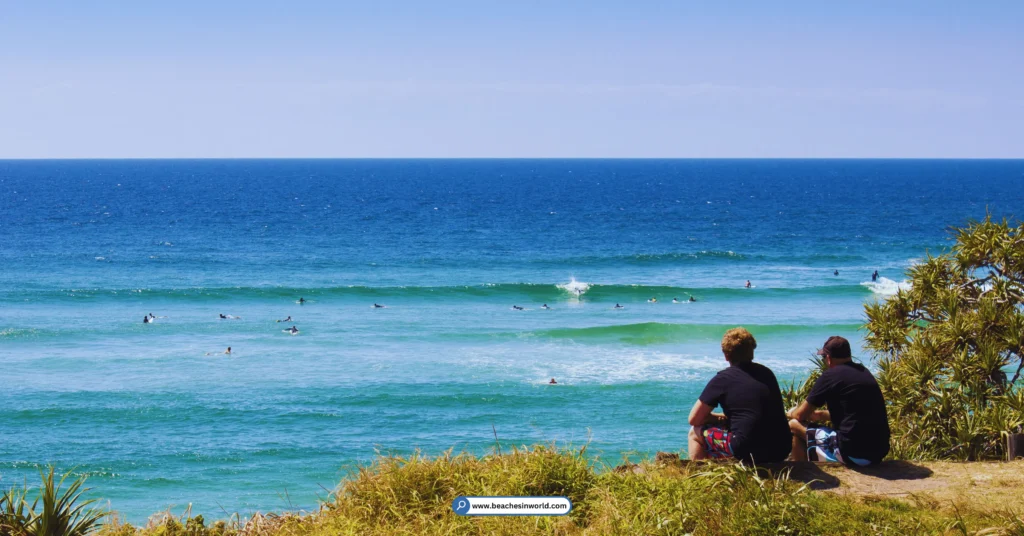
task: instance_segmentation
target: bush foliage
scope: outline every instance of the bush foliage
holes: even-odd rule
[[[868,346],[877,354],[879,369],[878,380],[887,401],[893,434],[892,455],[897,458],[974,460],[1002,458],[1005,450],[1005,433],[1020,433],[1024,424],[1024,391],[1020,383],[1024,362],[1024,224],[1014,227],[1005,221],[995,222],[989,217],[952,231],[955,243],[947,254],[929,257],[908,270],[910,289],[902,289],[886,301],[866,305]]]
[[[84,488],[85,477],[80,477],[68,481],[70,473],[63,474],[58,481],[55,475],[55,469],[50,467],[48,473],[41,473],[42,484],[38,490],[33,490],[27,487],[10,489],[0,495],[0,536],[85,536],[94,532],[100,527],[100,522],[107,516],[107,512],[93,506],[97,500],[82,498],[89,488]],[[30,505],[28,497],[34,493],[36,496]]]

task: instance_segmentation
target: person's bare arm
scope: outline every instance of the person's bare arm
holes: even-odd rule
[[[691,410],[689,417],[689,425],[699,427],[708,424],[720,423],[726,419],[723,414],[712,413],[714,408],[706,404],[702,401],[698,400]]]
[[[804,400],[799,406],[788,413],[789,418],[805,422],[825,422],[830,420],[830,416],[828,410],[818,410],[815,406]]]

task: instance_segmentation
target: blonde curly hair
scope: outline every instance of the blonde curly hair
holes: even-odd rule
[[[724,355],[729,362],[741,364],[751,362],[754,357],[754,351],[757,345],[756,341],[752,334],[747,330],[741,327],[737,327],[727,331],[722,338],[721,347]]]

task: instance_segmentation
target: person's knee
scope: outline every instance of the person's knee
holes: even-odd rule
[[[803,436],[806,432],[806,428],[799,420],[795,419],[791,419],[789,422],[789,427],[791,431],[794,435]]]

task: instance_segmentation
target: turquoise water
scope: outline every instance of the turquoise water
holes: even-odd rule
[[[89,475],[97,494],[135,523],[168,506],[222,518],[228,512],[310,509],[352,469],[380,452],[437,454],[451,448],[484,454],[494,447],[494,429],[502,445],[572,442],[607,461],[685,447],[687,412],[705,381],[724,364],[718,345],[725,328],[746,325],[758,339],[757,359],[787,380],[804,377],[811,353],[831,334],[862,341],[863,303],[895,292],[909,263],[948,245],[946,227],[992,213],[1010,217],[1024,205],[1022,161],[635,161],[597,160],[213,161],[0,161],[0,483],[20,482],[48,463]],[[293,324],[301,330],[295,337],[281,331]],[[158,315],[155,324],[141,323],[147,313]]]

